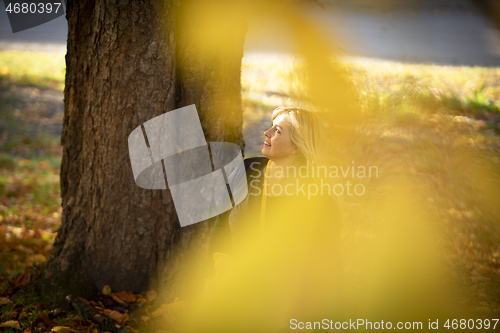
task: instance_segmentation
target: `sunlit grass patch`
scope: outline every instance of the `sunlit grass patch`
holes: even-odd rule
[[[372,99],[379,99],[378,108],[381,109],[392,105],[386,101],[398,101],[410,98],[414,103],[420,104],[424,109],[433,111],[441,107],[446,107],[453,110],[473,113],[483,111],[497,112],[500,99],[500,87],[498,83],[500,72],[499,68],[462,67],[396,63],[386,62],[374,62],[366,64],[359,64],[353,63],[349,64],[354,80],[358,85],[362,98],[368,102]],[[378,104],[372,101],[366,105],[372,108]]]
[[[50,88],[62,91],[64,87],[65,67],[64,54],[37,52],[7,51],[0,51],[0,87],[7,87],[12,85],[29,86],[35,86],[41,88]]]

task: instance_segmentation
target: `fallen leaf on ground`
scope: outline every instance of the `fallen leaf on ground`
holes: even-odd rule
[[[73,333],[71,332],[75,331],[70,328],[65,326],[56,326],[51,329],[52,332],[63,333]]]
[[[132,294],[128,292],[124,291],[121,291],[114,294],[126,301],[131,303],[136,301],[136,297]]]
[[[87,333],[88,329],[76,330],[66,326],[56,326],[51,329],[51,332],[62,333]]]
[[[18,318],[20,314],[18,311],[13,311],[9,313],[5,315],[4,315],[6,319],[9,319],[14,320]],[[20,310],[19,308],[18,310]]]
[[[0,305],[2,305],[7,304],[12,302],[11,300],[6,297],[0,297]]]
[[[136,302],[144,304],[150,303],[141,295],[137,295],[137,298]]]
[[[103,311],[105,315],[115,320],[118,324],[122,325],[127,321],[129,320],[129,315],[126,313],[123,314],[115,310],[104,309]]]
[[[111,292],[111,287],[109,285],[105,285],[102,289],[102,294],[107,295],[109,295]]]
[[[27,267],[26,269],[16,281],[17,288],[25,285],[30,281],[30,267]]]
[[[3,294],[7,296],[13,294],[18,288],[27,284],[30,280],[30,267],[27,267],[23,273],[19,276],[11,286],[11,287]]]
[[[80,297],[78,297],[85,305],[92,306],[90,302],[84,298]]]
[[[121,304],[125,304],[125,301],[119,297],[114,293],[109,293],[108,296],[110,296],[112,299]]]
[[[18,321],[7,321],[5,322],[0,324],[0,327],[8,327],[12,328],[21,329],[20,325]]]
[[[149,303],[150,302],[154,301],[157,297],[158,296],[157,293],[153,290],[151,290],[146,292],[146,299]]]
[[[50,328],[51,327],[54,325],[51,321],[47,313],[43,312],[40,312],[37,318],[32,324],[32,328],[37,326],[40,323],[44,323],[45,326]]]

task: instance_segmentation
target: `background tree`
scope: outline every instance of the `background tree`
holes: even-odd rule
[[[131,1],[108,0],[99,2],[83,0],[67,2],[68,33],[64,103],[65,112],[62,136],[63,156],[61,170],[62,222],[49,259],[42,269],[39,283],[43,292],[55,292],[61,296],[71,293],[81,296],[90,295],[108,284],[114,290],[142,291],[149,287],[162,291],[162,286],[168,286],[164,297],[178,296],[186,278],[181,263],[186,261],[187,249],[195,249],[193,256],[201,255],[208,228],[206,221],[181,229],[169,190],[145,190],[135,184],[129,159],[127,138],[132,130],[146,121],[165,112],[196,103],[206,140],[236,142],[243,148],[240,84],[240,70],[246,26],[241,2],[211,1],[209,5],[202,1],[161,0]]]

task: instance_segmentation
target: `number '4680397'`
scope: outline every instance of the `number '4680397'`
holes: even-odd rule
[[[52,13],[53,10],[57,14],[62,3],[38,3],[31,2],[33,3],[9,3],[6,8],[6,12],[11,13],[16,13],[14,14],[22,13],[26,14],[31,13],[31,14],[38,13],[42,14],[43,13]]]
[[[448,329],[491,329],[489,328],[495,329],[499,320],[500,319],[476,319],[478,320],[471,319],[465,320],[467,319],[451,319],[453,320],[448,319],[443,326]]]

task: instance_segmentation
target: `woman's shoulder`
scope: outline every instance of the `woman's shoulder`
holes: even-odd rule
[[[246,158],[244,159],[245,169],[252,168],[256,168],[260,169],[266,166],[269,159],[266,157],[249,157],[251,158]]]
[[[252,158],[248,158],[244,159],[244,163],[245,169],[247,176],[248,179],[253,178],[258,178],[263,174],[263,170],[266,166],[269,160],[268,158],[264,157],[250,157]]]

